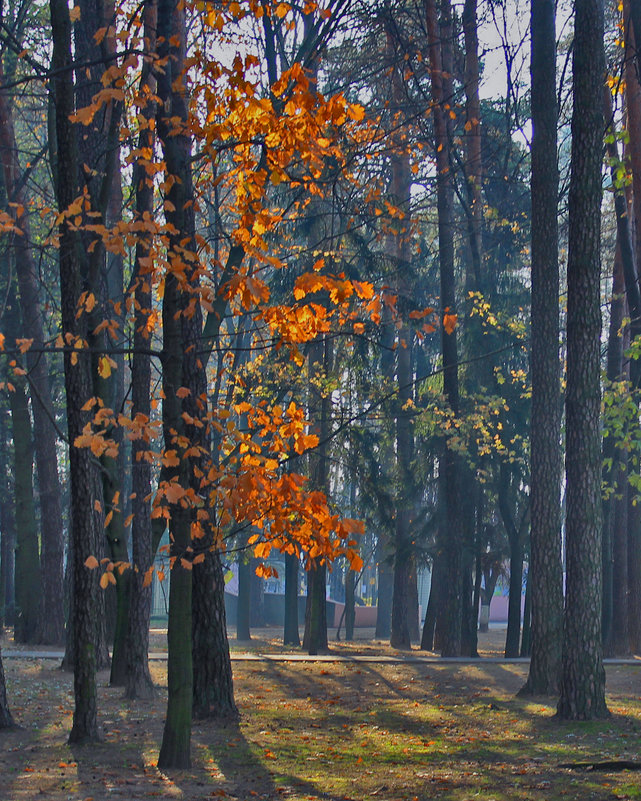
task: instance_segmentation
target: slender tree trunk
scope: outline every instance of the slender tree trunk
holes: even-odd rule
[[[601,0],[577,0],[573,57],[573,97],[571,174],[569,197],[569,240],[568,273],[566,436],[567,511],[566,516],[566,595],[561,693],[556,713],[563,719],[590,719],[607,717],[601,633],[601,564],[595,556],[601,553],[602,514],[601,488],[600,395],[600,230],[602,186],[603,110],[600,96],[605,67],[603,48],[603,6]]]
[[[238,592],[236,624],[237,628],[237,639],[242,640],[251,640],[250,623],[250,616],[252,600],[252,588],[250,562],[244,550],[240,550],[237,564],[238,576]]]
[[[152,698],[155,694],[148,663],[149,633],[152,585],[145,580],[153,562],[153,553],[150,498],[151,494],[151,465],[149,459],[149,443],[144,435],[132,441],[132,565],[133,569],[127,632],[125,685],[127,698]],[[145,422],[150,420],[151,362],[148,353],[150,338],[148,323],[152,312],[151,269],[142,266],[150,251],[148,244],[140,238],[136,245],[135,286],[134,352],[132,363],[132,418],[140,414]],[[138,220],[153,215],[153,179],[146,173],[145,164],[141,159],[134,167],[133,184],[136,195],[136,213]],[[150,52],[154,52],[156,45],[157,10],[155,2],[146,2],[144,12],[144,31]],[[139,144],[141,152],[146,148],[153,152],[154,135],[149,123],[156,111],[154,104],[150,104],[140,111],[147,124],[140,133]],[[155,91],[155,82],[148,63],[141,77],[141,94]]]
[[[2,460],[0,468],[0,507],[1,557],[0,602],[3,612],[3,626],[12,626],[14,622],[15,572],[15,556],[16,538],[15,509],[13,501],[13,490],[9,464],[8,460]],[[0,445],[6,453],[8,447],[7,412],[1,408],[0,413]]]
[[[298,611],[299,561],[297,554],[285,554],[285,596],[284,601],[285,605],[284,632],[283,640],[285,645],[300,646]]]
[[[14,379],[15,391],[10,393],[14,449],[15,516],[17,529],[16,558],[15,564],[16,596],[15,638],[18,643],[33,643],[37,641],[41,594],[41,582],[37,527],[33,489],[33,450],[31,424],[24,382],[19,379]]]
[[[560,454],[559,293],[558,256],[558,192],[555,0],[533,0],[531,14],[532,43],[531,60],[533,130],[532,147],[532,327],[531,366],[533,383],[531,429],[531,546],[530,563],[532,612],[531,617],[532,652],[528,679],[521,693],[549,695],[558,693],[561,667],[562,625],[562,584],[560,502],[561,465]]]
[[[89,449],[75,447],[74,443],[88,421],[89,415],[82,410],[92,393],[89,356],[81,353],[65,353],[65,375],[71,487],[70,520],[73,551],[74,641],[74,684],[75,706],[70,742],[84,742],[98,739],[96,675],[98,571],[87,569],[86,560],[97,553],[97,531],[102,535],[102,516],[93,503],[99,498],[96,472]],[[76,129],[69,119],[74,110],[74,94],[71,64],[71,25],[68,7],[64,0],[49,0],[53,45],[51,86],[56,112],[56,189],[58,208],[65,211],[76,197],[78,157],[76,143]],[[63,335],[86,338],[86,315],[76,316],[81,290],[81,250],[77,235],[64,219],[60,225],[60,245],[59,254]]]
[[[624,19],[633,23],[625,25],[625,59],[624,68],[628,139],[626,150],[632,172],[633,210],[635,238],[635,272],[625,272],[626,292],[631,320],[631,339],[637,338],[641,333],[641,299],[639,293],[638,271],[641,264],[641,150],[641,82],[639,78],[639,57],[637,43],[641,37],[641,21],[637,2],[624,1]],[[629,567],[628,572],[630,645],[634,653],[641,653],[641,515],[635,507],[631,507],[628,516],[628,535]],[[633,388],[638,389],[641,384],[641,360],[632,360],[630,367],[630,379]]]
[[[449,0],[439,0],[440,20],[439,25],[436,0],[425,0],[436,152],[438,235],[439,240],[441,339],[444,396],[455,417],[459,412],[458,350],[456,330],[447,323],[456,312],[454,262],[453,184],[448,154],[450,147],[449,115],[445,107],[453,97],[452,31],[451,8]],[[441,601],[437,617],[437,640],[443,656],[458,656],[461,650],[462,584],[459,475],[461,471],[460,460],[445,442],[441,456],[439,505],[440,509],[439,545],[442,561]]]

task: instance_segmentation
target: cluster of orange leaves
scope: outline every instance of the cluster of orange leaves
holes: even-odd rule
[[[270,303],[269,275],[286,264],[274,246],[275,238],[314,195],[323,194],[319,182],[328,159],[339,169],[346,166],[341,142],[363,141],[365,110],[360,104],[348,102],[342,93],[324,98],[299,63],[284,72],[265,97],[255,56],[239,54],[227,65],[203,45],[189,51],[184,79],[189,92],[191,113],[185,130],[179,118],[172,120],[176,133],[188,133],[194,143],[195,187],[194,211],[199,215],[203,199],[215,189],[224,194],[230,242],[243,247],[245,260],[223,287],[216,284],[224,262],[203,238],[197,238],[198,251],[170,261],[165,254],[171,229],[162,218],[123,219],[109,229],[95,217],[86,191],[52,221],[52,231],[64,218],[71,227],[91,232],[110,251],[124,256],[142,238],[149,250],[136,281],[148,281],[160,303],[166,274],[172,271],[187,288],[186,267],[195,265],[202,284],[184,314],[191,314],[198,303],[208,312],[219,294],[225,297],[232,313],[249,312],[269,330],[278,347],[287,344],[297,364],[304,359],[297,346],[340,327],[362,335],[367,322],[380,323],[382,305],[394,306],[394,296],[387,290],[333,272],[323,256],[295,281],[291,303]],[[343,554],[356,570],[360,565],[354,536],[362,531],[362,524],[336,514],[324,494],[309,488],[304,477],[286,469],[290,451],[299,455],[317,444],[301,409],[293,402],[285,409],[262,402],[255,406],[244,402],[231,409],[212,409],[203,422],[219,435],[221,451],[200,476],[200,493],[173,480],[161,482],[153,499],[153,516],[169,517],[172,505],[195,508],[191,553],[180,557],[187,567],[203,558],[200,541],[224,547],[224,532],[246,524],[256,529],[249,539],[258,558],[266,558],[273,548],[326,561]],[[154,118],[141,112],[158,99],[150,92],[140,93],[132,79],[146,59],[162,70],[166,66],[152,53],[146,53],[139,6],[129,19],[123,6],[117,28],[100,29],[95,38],[114,37],[125,55],[103,73],[102,87],[87,109],[78,109],[73,119],[80,125],[89,125],[102,107],[122,101],[126,110],[121,132],[124,163],[143,165],[147,181],[160,193],[166,192],[175,180],[154,148],[137,148],[133,143],[141,130],[154,128]],[[199,454],[197,446],[153,448],[161,433],[160,421],[137,415],[132,419],[105,407],[97,398],[89,400],[83,410],[94,414],[73,446],[89,448],[96,457],[116,457],[118,447],[112,432],[120,426],[129,440],[143,439],[150,447],[138,456],[160,465],[174,465]],[[227,2],[214,6],[195,0],[188,7],[201,18],[203,27],[222,36],[229,23],[268,12],[282,19],[293,13],[289,3]],[[270,201],[268,192],[283,184],[301,198],[286,211]],[[68,333],[55,344],[73,349],[72,363],[86,343]],[[105,353],[97,360],[101,378],[108,380],[117,363]],[[96,297],[85,291],[78,302],[77,316],[93,312]],[[0,212],[0,229],[20,233],[14,218]],[[114,341],[119,337],[117,321],[106,319],[100,324]],[[105,587],[122,566],[108,562],[101,581]],[[151,341],[159,313],[149,308],[147,332]],[[446,314],[442,325],[450,333],[456,322],[455,316]],[[409,314],[416,320],[432,315],[432,308]],[[124,304],[130,315],[135,303],[132,289]],[[314,2],[305,2],[306,14],[317,8]],[[424,322],[424,334],[434,330],[432,322]],[[388,204],[390,217],[403,217]]]

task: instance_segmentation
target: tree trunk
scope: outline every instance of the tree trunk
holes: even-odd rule
[[[212,717],[221,720],[235,720],[239,715],[234,699],[231,664],[227,637],[226,616],[224,601],[224,577],[219,550],[207,550],[205,561],[194,566],[193,607],[194,662],[199,664],[199,669],[194,671],[193,708],[194,716],[198,718]],[[207,597],[200,598],[201,593]]]
[[[555,0],[533,0],[531,14],[532,43],[531,58],[533,132],[532,145],[532,315],[531,358],[532,383],[531,450],[531,544],[530,565],[532,610],[531,619],[532,653],[528,678],[521,692],[525,694],[549,695],[558,693],[561,667],[563,589],[562,584],[560,499],[561,470],[560,451],[559,298],[558,253],[558,189]]]
[[[571,174],[569,196],[569,239],[568,272],[566,435],[567,510],[566,515],[566,595],[561,693],[557,709],[559,718],[572,720],[602,718],[609,715],[605,700],[605,673],[602,660],[601,622],[601,563],[595,556],[601,553],[602,514],[601,486],[600,397],[600,232],[602,188],[601,181],[603,137],[603,116],[601,94],[605,65],[603,46],[603,4],[598,0],[582,0],[576,4],[573,62],[573,96]]]
[[[250,613],[252,601],[251,596],[252,587],[250,562],[247,554],[244,550],[240,550],[238,556],[237,568],[238,572],[238,586],[237,609],[236,623],[238,640],[251,640],[250,623]]]
[[[345,639],[348,643],[354,640],[355,608],[355,595],[356,573],[348,567],[345,578]]]
[[[0,652],[0,729],[14,728],[16,726],[9,708],[7,697],[5,676],[3,667],[2,658]]]
[[[309,353],[310,392],[313,424],[309,428],[318,435],[321,444],[310,454],[310,486],[329,495],[329,477],[326,440],[329,432],[330,399],[326,391],[321,387],[322,377],[327,376],[331,368],[332,349],[329,340],[318,339],[312,344]],[[328,652],[326,598],[326,564],[315,561],[309,569],[307,579],[307,599],[303,645],[310,655]]]
[[[151,581],[145,586],[147,573],[152,568],[154,551],[152,540],[151,511],[151,465],[148,457],[149,443],[144,435],[132,441],[132,574],[126,649],[126,662],[125,693],[127,698],[153,698],[155,693],[148,665],[149,632],[152,592]],[[149,245],[139,237],[136,246],[135,283],[134,351],[132,362],[132,419],[141,414],[144,421],[150,421],[151,363],[149,353],[150,336],[148,325],[152,311],[151,270],[142,266],[149,253]],[[136,217],[140,220],[153,214],[153,179],[146,174],[145,163],[141,160],[134,166],[133,183],[136,199]],[[143,11],[145,36],[150,52],[154,52],[156,45],[157,10],[155,2],[147,2]],[[141,93],[155,90],[155,83],[149,64],[145,64],[141,77]],[[153,153],[154,133],[147,127],[140,132],[139,145],[141,152],[147,147]],[[152,120],[156,110],[153,103],[140,111],[146,119]]]
[[[453,96],[452,20],[450,0],[440,0],[440,25],[438,20],[436,0],[425,0],[436,153],[438,234],[440,277],[441,348],[443,368],[443,387],[446,400],[453,414],[459,415],[458,351],[456,329],[450,327],[448,321],[456,312],[454,262],[453,186],[449,158],[450,141],[449,114],[445,107]],[[441,456],[439,504],[440,509],[439,548],[442,558],[443,579],[440,596],[441,600],[436,622],[438,646],[444,656],[459,656],[461,647],[462,593],[462,574],[461,557],[462,537],[459,508],[460,500],[459,476],[461,472],[460,459],[445,441]]]
[[[102,537],[102,516],[93,503],[99,499],[97,476],[90,451],[73,445],[89,419],[89,413],[81,411],[92,394],[91,357],[81,352],[68,352],[64,353],[65,375],[71,487],[70,518],[73,553],[74,641],[74,684],[75,706],[70,742],[79,743],[98,739],[96,675],[98,571],[87,569],[86,560],[97,553],[97,531]],[[74,110],[74,95],[71,64],[71,25],[68,7],[64,0],[49,0],[53,45],[51,86],[56,114],[56,193],[59,211],[65,211],[76,196],[78,155],[76,143],[76,129],[69,119]],[[60,242],[59,255],[63,335],[86,338],[86,315],[76,316],[81,290],[81,250],[77,235],[63,219],[59,227]]]
[[[23,235],[13,237],[13,243],[22,322],[20,328],[23,337],[33,340],[25,359],[28,370],[33,420],[35,453],[38,478],[42,551],[41,556],[41,589],[38,593],[41,603],[37,631],[33,640],[46,644],[61,644],[64,639],[63,595],[60,591],[63,581],[63,539],[60,485],[57,462],[55,429],[51,422],[54,417],[49,372],[49,360],[43,350],[45,340],[40,300],[40,281],[31,246],[32,241],[28,200],[21,182],[21,171],[16,143],[10,97],[6,90],[0,90],[0,155],[7,198],[13,205],[9,206],[10,213],[14,214],[17,205],[23,209],[16,221]],[[0,87],[4,80],[0,59]]]
[[[17,534],[15,569],[16,597],[15,641],[22,643],[33,643],[37,641],[41,596],[41,582],[37,527],[33,491],[33,451],[31,425],[27,398],[23,380],[14,379],[15,391],[10,393],[10,402],[12,415],[14,452],[14,468],[15,514]]]
[[[16,528],[15,521],[15,509],[13,501],[13,489],[10,477],[10,468],[8,460],[2,460],[0,471],[0,506],[1,558],[0,599],[3,615],[2,626],[12,626],[14,622],[15,568]],[[0,409],[0,445],[6,453],[8,449],[7,411]]]
[[[285,596],[284,601],[285,605],[284,632],[283,640],[285,645],[300,646],[300,642],[298,612],[299,560],[297,555],[293,554],[285,554]]]
[[[631,320],[631,339],[641,334],[641,298],[639,294],[638,271],[641,264],[641,150],[641,82],[639,78],[639,59],[637,43],[641,37],[638,3],[624,0],[624,20],[632,19],[633,25],[625,25],[625,39],[626,53],[624,67],[628,139],[626,150],[632,173],[633,205],[635,240],[635,273],[625,273],[626,291]],[[636,506],[631,506],[628,513],[629,591],[629,622],[631,650],[635,653],[641,653],[641,515]],[[638,389],[641,384],[641,360],[632,360],[630,367],[630,379],[633,387]]]

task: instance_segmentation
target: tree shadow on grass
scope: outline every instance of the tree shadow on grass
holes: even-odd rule
[[[198,761],[211,762],[212,779],[217,779],[227,792],[244,801],[255,798],[271,801],[277,799],[285,798],[293,791],[311,798],[316,798],[328,801],[349,801],[349,797],[342,794],[338,795],[323,791],[315,782],[300,775],[296,775],[278,768],[279,761],[278,748],[273,746],[275,754],[268,748],[263,748],[247,739],[238,723],[232,722],[217,730],[213,737],[204,725],[199,725],[196,732]],[[270,769],[273,764],[274,770]]]

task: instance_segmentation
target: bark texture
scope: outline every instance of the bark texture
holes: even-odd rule
[[[561,667],[562,625],[562,585],[560,499],[561,462],[560,455],[560,421],[561,415],[559,343],[558,200],[556,62],[555,7],[554,0],[533,0],[531,10],[532,49],[531,54],[532,102],[532,291],[532,341],[531,360],[532,382],[531,455],[531,562],[531,658],[529,674],[522,693],[551,695],[558,693]]]
[[[443,367],[443,388],[446,401],[454,416],[459,414],[459,390],[457,332],[446,325],[446,315],[456,314],[454,255],[453,187],[449,156],[451,137],[447,107],[453,98],[452,14],[449,0],[440,0],[437,7],[437,0],[425,0],[425,6],[432,94],[437,176],[437,204],[440,280],[441,347]],[[436,623],[436,647],[440,649],[443,656],[459,656],[461,649],[462,623],[462,543],[459,477],[461,473],[460,460],[445,441],[440,462],[439,517],[438,545],[441,574],[439,606]]]
[[[600,0],[579,0],[576,5],[573,63],[573,96],[571,172],[569,196],[566,434],[567,511],[566,516],[566,589],[561,693],[557,709],[559,718],[579,720],[607,717],[601,635],[601,564],[596,555],[601,553],[602,514],[601,491],[600,390],[600,260],[601,178],[604,123],[601,96],[605,65],[603,49],[603,6]]]

